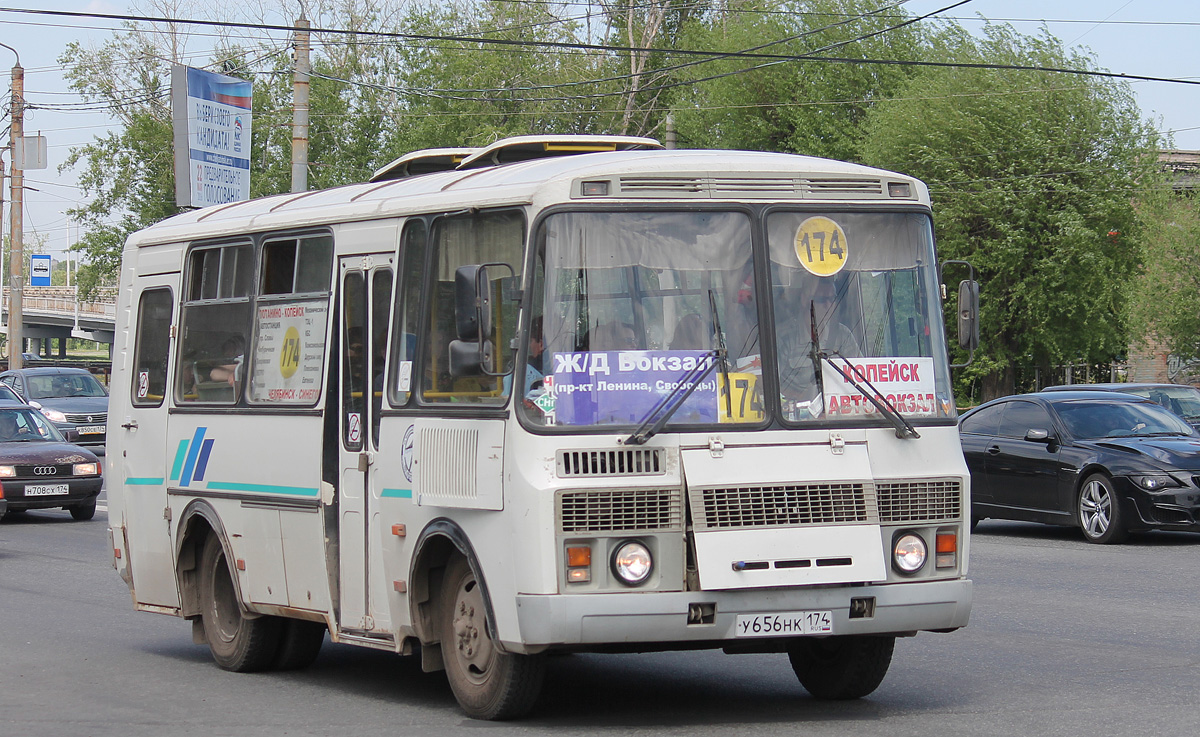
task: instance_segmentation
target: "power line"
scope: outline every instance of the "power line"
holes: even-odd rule
[[[387,38],[410,41],[456,42],[495,46],[587,50],[606,53],[655,53],[705,57],[726,56],[782,62],[795,61],[900,66],[1046,72],[1128,80],[1135,80],[1194,85],[1200,85],[1198,80],[1159,77],[1053,67],[981,63],[897,60],[748,53],[723,54],[703,50],[620,46],[578,43],[522,40],[464,36],[321,28],[313,27],[309,33],[371,38]],[[293,26],[282,25],[84,12],[0,7],[0,12],[91,18],[151,23],[164,23],[292,32]]]

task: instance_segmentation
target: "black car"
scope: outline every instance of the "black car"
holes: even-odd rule
[[[31,406],[3,405],[0,409],[0,484],[7,507],[6,513],[30,509],[66,508],[75,520],[88,520],[94,516],[97,498],[102,488],[101,467],[97,456],[85,448],[66,442],[62,435],[41,413]]]
[[[964,414],[959,421],[961,443],[971,475],[972,524],[985,517],[1079,526],[1090,543],[1121,543],[1131,531],[1158,529],[1200,531],[1200,435],[1179,417],[1150,400],[1123,393],[1058,391],[1005,397],[984,404]]]
[[[69,367],[33,367],[0,372],[0,382],[10,387],[32,406],[40,410],[70,442],[85,446],[103,455],[106,441],[108,398],[105,388],[86,369]]]
[[[1042,392],[1059,391],[1099,391],[1128,393],[1152,400],[1181,417],[1195,428],[1200,429],[1200,389],[1190,385],[1155,383],[1103,383],[1105,384],[1061,385],[1043,387]]]

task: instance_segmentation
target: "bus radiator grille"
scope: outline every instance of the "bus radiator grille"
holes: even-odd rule
[[[683,530],[682,493],[677,489],[659,490],[595,490],[558,492],[556,514],[559,532],[565,534],[577,534],[637,531]]]
[[[879,516],[882,523],[908,522],[959,519],[961,515],[961,482],[956,479],[941,480],[881,481],[876,482]]]
[[[870,522],[874,508],[870,485],[861,483],[819,483],[810,484],[703,489],[691,495],[693,522],[698,529],[729,529],[767,527],[862,523]]]

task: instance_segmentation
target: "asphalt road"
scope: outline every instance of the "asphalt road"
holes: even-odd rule
[[[210,662],[206,646],[192,645],[189,624],[172,617],[133,612],[128,591],[108,563],[105,511],[88,523],[73,522],[62,510],[12,515],[0,524],[0,736],[195,735],[477,735],[481,732],[546,735],[877,735],[881,737],[1001,735],[1191,735],[1200,721],[1200,646],[1197,642],[1200,535],[1156,533],[1134,537],[1128,545],[1109,548],[1085,544],[1077,532],[1034,525],[984,521],[974,537],[971,569],[976,595],[971,625],[953,634],[925,634],[898,642],[890,673],[876,693],[855,703],[823,703],[806,696],[782,655],[729,656],[716,652],[554,657],[541,703],[533,716],[517,723],[480,723],[460,714],[442,674],[423,674],[416,660],[327,642],[314,667],[298,673],[241,675],[222,672]]]

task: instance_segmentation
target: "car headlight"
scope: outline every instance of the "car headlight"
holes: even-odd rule
[[[12,478],[16,477],[15,467],[10,465],[0,465],[0,478]]]
[[[1143,489],[1150,491],[1158,491],[1166,488],[1179,487],[1181,484],[1171,476],[1167,474],[1144,474],[1140,475],[1134,475],[1130,477],[1134,484]]]
[[[639,541],[628,541],[621,544],[615,549],[611,562],[612,571],[621,582],[627,585],[639,585],[648,579],[653,569],[653,563],[651,555],[647,547]]]
[[[44,407],[41,407],[39,410],[43,415],[53,422],[67,422],[66,415],[62,412]]]
[[[899,534],[894,538],[893,547],[893,566],[899,573],[910,575],[920,571],[927,559],[928,551],[926,542],[916,533],[908,532]]]
[[[91,463],[79,463],[73,464],[73,474],[77,476],[90,475],[97,475],[99,472],[99,468],[98,463],[93,462]]]

